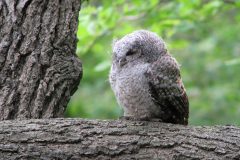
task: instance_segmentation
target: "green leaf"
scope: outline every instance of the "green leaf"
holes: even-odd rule
[[[98,72],[99,72],[109,69],[109,68],[111,65],[110,61],[103,61],[103,62],[98,64],[95,68],[95,71]]]

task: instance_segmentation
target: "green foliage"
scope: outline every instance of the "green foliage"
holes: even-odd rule
[[[121,110],[117,103],[108,83],[108,76],[111,60],[111,44],[113,39],[119,38],[128,33],[138,29],[147,29],[158,33],[166,42],[171,53],[174,55],[181,65],[181,71],[183,79],[190,101],[190,124],[201,125],[226,124],[235,124],[240,125],[240,38],[239,29],[240,31],[240,2],[232,0],[213,0],[209,1],[201,0],[177,0],[171,1],[161,0],[116,0],[112,1],[108,0],[91,0],[87,3],[84,3],[79,15],[79,23],[77,35],[78,41],[77,53],[83,63],[84,74],[79,89],[72,98],[67,109],[66,116],[72,117],[99,118],[105,119],[110,118],[118,118],[121,114]]]

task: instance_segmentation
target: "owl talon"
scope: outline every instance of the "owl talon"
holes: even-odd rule
[[[133,121],[137,121],[140,120],[134,117],[126,116],[122,116],[118,118],[121,120],[128,120]]]
[[[139,118],[130,116],[122,116],[118,118],[120,119],[118,120],[123,120],[138,121],[144,121],[159,122],[163,122],[162,119],[154,118],[143,117]]]
[[[149,120],[149,121],[154,122],[163,122],[162,119],[154,118],[150,119]]]

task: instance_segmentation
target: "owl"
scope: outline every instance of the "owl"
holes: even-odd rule
[[[137,30],[114,42],[113,47],[112,63],[109,78],[110,84],[113,91],[119,104],[123,109],[125,118],[137,120],[158,120],[162,122],[188,125],[189,105],[188,98],[180,74],[180,68],[175,58],[170,55],[163,40],[155,33],[145,30]]]

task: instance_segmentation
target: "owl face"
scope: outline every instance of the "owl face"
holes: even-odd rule
[[[119,41],[115,44],[113,51],[113,60],[117,65],[118,67],[122,67],[127,64],[131,62],[137,61],[140,62],[143,60],[143,57],[141,48],[138,48],[136,44],[135,46],[136,41],[128,42],[126,43],[122,41],[123,39]],[[122,47],[123,46],[125,47]]]
[[[117,41],[113,44],[113,63],[115,63],[118,68],[120,68],[128,66],[127,64],[135,64],[150,63],[156,61],[158,57],[166,52],[166,48],[164,43],[162,39],[155,34],[155,33],[144,30],[140,30],[129,34],[125,36],[121,39]]]

